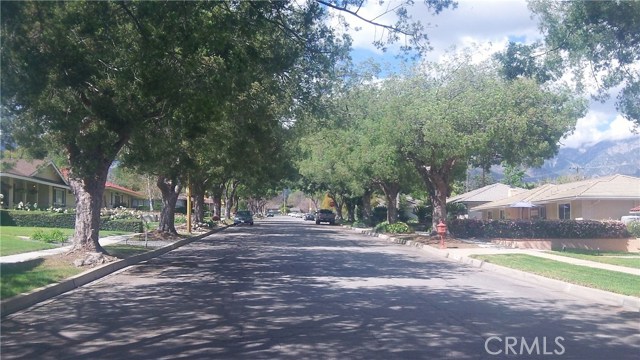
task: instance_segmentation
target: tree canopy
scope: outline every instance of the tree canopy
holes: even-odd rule
[[[598,89],[598,98],[602,100],[607,98],[610,90],[619,88],[616,105],[622,115],[640,125],[640,61],[640,1],[571,1],[529,0],[529,8],[539,17],[541,30],[545,36],[547,52],[564,52],[565,66],[574,69],[574,78],[581,88],[593,82]]]

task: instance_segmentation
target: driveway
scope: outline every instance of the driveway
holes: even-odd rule
[[[479,269],[441,259],[408,247],[397,246],[378,239],[359,235],[337,227],[315,224],[285,217],[275,217],[258,222],[253,226],[238,226],[200,240],[4,319],[2,323],[1,359],[402,359],[481,359],[530,358],[593,359],[636,359],[640,351],[640,318],[638,314]]]

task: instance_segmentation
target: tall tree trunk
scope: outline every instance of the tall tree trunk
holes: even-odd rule
[[[97,173],[91,176],[87,176],[82,178],[75,177],[71,169],[69,179],[69,183],[76,200],[75,229],[73,237],[73,246],[70,252],[94,252],[107,253],[99,243],[100,216],[100,212],[109,166],[106,166],[101,169],[97,169]]]
[[[200,182],[195,181],[191,183],[191,194],[194,200],[194,211],[193,215],[194,219],[194,223],[204,223],[204,217],[205,205],[204,201],[205,195],[204,184]]]
[[[342,220],[344,219],[342,209],[344,203],[343,200],[344,197],[332,193],[328,193],[327,196],[333,200],[335,206],[334,206],[336,210],[336,214],[337,220]]]
[[[450,159],[446,161],[439,167],[430,166],[415,158],[410,157],[426,187],[433,207],[432,224],[432,232],[435,231],[436,227],[440,220],[446,223],[447,219],[446,200],[449,190],[450,177],[456,163],[455,159]]]
[[[367,188],[368,189],[365,189],[364,193],[361,199],[362,205],[363,222],[366,224],[370,224],[372,217],[371,199],[373,192],[371,189]]]
[[[212,189],[213,208],[213,215],[216,216],[220,219],[222,218],[222,197],[225,185],[225,181],[214,185]]]
[[[352,198],[350,197],[345,199],[345,205],[347,212],[347,221],[350,222],[355,222],[355,209],[356,205],[358,202],[358,198]]]
[[[150,175],[146,175],[147,183],[147,194],[149,202],[149,211],[152,212],[153,212],[153,197],[151,183],[151,177]]]
[[[393,182],[380,182],[379,185],[384,194],[387,205],[387,222],[390,224],[396,223],[398,218],[398,210],[397,201],[400,189],[400,184]]]
[[[234,204],[235,195],[239,181],[237,180],[231,180],[225,188],[225,217],[228,219],[232,218],[231,217],[231,211]]]
[[[158,176],[157,184],[162,194],[162,207],[158,229],[159,231],[173,234],[177,234],[175,227],[175,208],[178,197],[182,189],[182,185],[177,179],[173,179],[163,176]]]

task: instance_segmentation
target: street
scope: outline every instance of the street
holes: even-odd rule
[[[1,320],[1,359],[392,359],[499,359],[503,358],[614,359],[637,359],[640,355],[640,318],[638,313],[606,305],[436,257],[414,248],[399,246],[338,227],[285,217],[275,217],[228,229],[102,279]]]

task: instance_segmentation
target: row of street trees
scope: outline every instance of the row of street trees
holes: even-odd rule
[[[358,17],[362,2],[358,0],[336,1],[272,1],[150,2],[146,1],[2,2],[1,82],[3,115],[3,141],[14,142],[39,157],[56,152],[63,153],[69,168],[69,182],[76,198],[76,226],[73,240],[75,252],[104,251],[98,243],[100,205],[109,169],[114,160],[141,173],[153,175],[162,193],[163,207],[159,231],[175,232],[173,218],[176,199],[185,184],[191,187],[200,215],[205,191],[209,191],[220,205],[221,196],[227,197],[227,214],[238,191],[245,191],[247,197],[260,195],[291,171],[288,154],[288,125],[300,111],[314,111],[314,100],[321,98],[348,58],[350,38],[330,26],[328,8]],[[412,20],[402,5],[394,8],[400,20],[394,25],[375,24],[383,27],[389,39],[375,39],[379,46],[399,40],[398,33],[409,40],[407,50],[424,51],[426,47],[420,25]],[[427,7],[436,13],[454,4],[451,0],[426,0]]]
[[[191,185],[197,206],[201,206],[205,190],[227,188],[232,193],[240,183],[256,191],[264,190],[287,171],[283,150],[286,130],[280,122],[297,107],[303,107],[322,90],[345,55],[350,41],[335,36],[324,20],[325,13],[318,3],[299,4],[292,2],[2,2],[2,102],[14,115],[13,135],[18,143],[41,155],[61,149],[68,159],[70,184],[78,201],[74,246],[77,251],[104,251],[98,243],[99,215],[104,186],[110,166],[117,157],[122,165],[155,176],[164,200],[159,230],[174,232],[173,218],[175,202],[184,184]]]
[[[446,200],[454,180],[463,180],[468,166],[486,169],[498,164],[536,166],[556,154],[561,138],[572,131],[578,118],[585,115],[586,101],[572,95],[572,91],[557,84],[543,84],[529,77],[507,78],[501,75],[501,65],[493,60],[474,65],[469,54],[438,63],[429,63],[381,81],[367,80],[353,85],[332,100],[332,110],[327,116],[332,120],[311,122],[307,134],[301,138],[300,145],[306,155],[300,162],[301,173],[310,182],[323,184],[339,208],[350,198],[360,196],[368,199],[373,189],[380,190],[386,199],[388,220],[392,224],[397,218],[396,200],[400,191],[409,192],[419,186],[426,190],[433,207],[433,223],[446,218]]]
[[[103,251],[98,242],[99,210],[109,168],[117,158],[120,165],[154,177],[164,199],[160,230],[174,233],[173,214],[175,202],[184,185],[190,185],[200,217],[205,191],[216,199],[218,215],[223,196],[229,213],[233,198],[261,198],[275,183],[295,171],[290,161],[294,153],[306,155],[299,163],[307,192],[329,191],[338,207],[352,209],[358,195],[367,200],[375,189],[381,189],[390,203],[397,193],[420,182],[432,198],[436,219],[445,216],[444,200],[451,183],[468,163],[485,168],[498,162],[533,165],[556,152],[558,140],[572,127],[585,108],[566,91],[543,83],[569,67],[580,68],[587,61],[598,75],[606,73],[600,84],[604,90],[623,84],[618,104],[622,112],[637,122],[638,80],[638,2],[568,2],[530,1],[531,9],[540,15],[548,46],[542,56],[536,47],[511,46],[500,70],[493,64],[472,65],[465,59],[446,64],[432,64],[380,82],[364,81],[336,86],[336,79],[348,77],[350,38],[333,28],[329,10],[362,18],[362,0],[149,2],[145,1],[1,2],[2,143],[15,143],[39,157],[59,151],[67,160],[70,184],[77,199],[75,251]],[[380,28],[384,37],[372,39],[381,48],[400,40],[403,49],[418,55],[430,49],[421,25],[409,16],[414,1],[406,0],[391,8],[398,21],[391,25],[379,22],[383,13],[366,20]],[[436,14],[457,4],[451,0],[423,0],[429,10]]]

